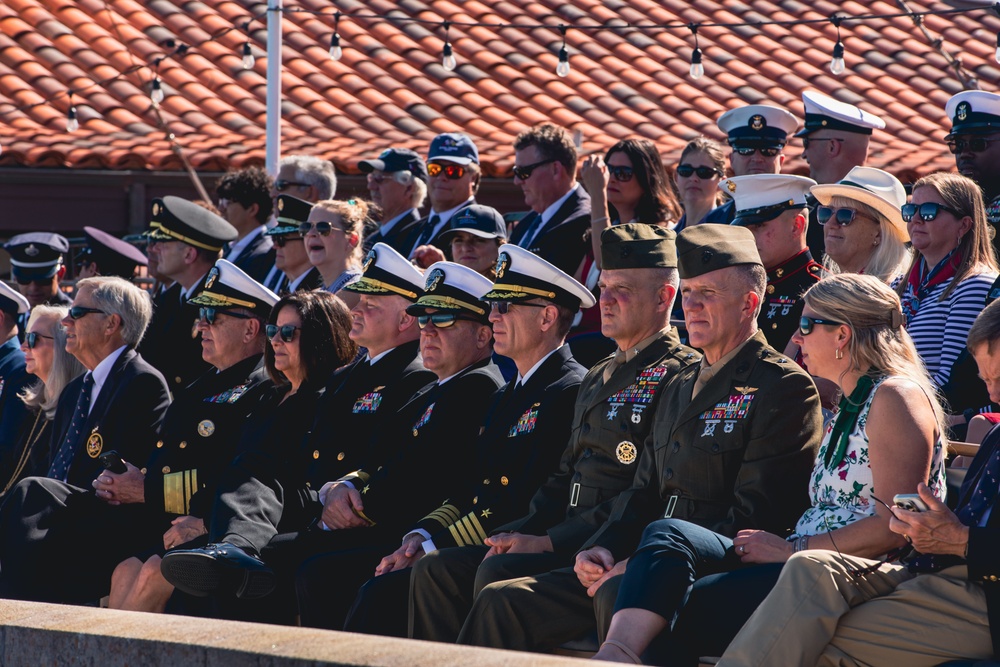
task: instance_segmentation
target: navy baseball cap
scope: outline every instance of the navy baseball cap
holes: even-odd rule
[[[376,170],[391,173],[405,171],[411,172],[413,176],[426,182],[428,178],[425,164],[416,152],[406,148],[387,148],[375,159],[362,160],[358,164],[359,169],[366,174]]]
[[[479,163],[478,149],[470,137],[461,133],[444,133],[436,136],[430,144],[427,161],[441,160],[453,162],[462,165],[473,163]]]
[[[438,240],[443,243],[448,243],[459,232],[465,232],[481,238],[494,238],[507,239],[506,224],[503,217],[495,208],[482,205],[471,205],[460,210],[451,218],[448,229],[439,234]]]

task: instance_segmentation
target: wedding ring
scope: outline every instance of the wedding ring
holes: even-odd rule
[[[737,550],[741,553],[745,553],[745,548],[743,545],[739,545],[737,548]]]

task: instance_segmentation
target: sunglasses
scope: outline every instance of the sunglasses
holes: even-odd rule
[[[994,138],[976,136],[969,139],[960,139],[948,141],[947,145],[951,153],[955,154],[967,151],[977,153],[985,151],[990,143],[1000,141],[1000,137]]]
[[[857,218],[858,212],[853,209],[847,208],[834,208],[827,206],[819,206],[816,210],[818,224],[825,225],[832,220],[841,226],[848,226]]]
[[[779,147],[735,147],[734,145],[733,150],[739,155],[748,157],[753,155],[758,152],[765,157],[775,157],[783,150]]]
[[[282,248],[288,243],[296,240],[301,241],[304,239],[301,235],[285,234],[281,235],[277,235],[272,237],[274,243],[277,247]]]
[[[457,180],[462,178],[465,174],[465,169],[463,166],[454,164],[443,165],[436,163],[428,163],[427,170],[430,177],[435,177],[443,173],[446,178],[450,180]]]
[[[957,218],[963,217],[960,212],[945,205],[934,202],[926,202],[919,205],[910,203],[904,204],[901,208],[902,219],[906,222],[910,222],[915,215],[919,216],[924,222],[933,221],[942,210],[950,213]]]
[[[613,178],[617,181],[622,183],[631,181],[634,175],[634,169],[630,166],[619,166],[607,165],[608,171],[612,178]]]
[[[494,310],[502,315],[507,315],[511,306],[525,306],[537,308],[545,308],[548,304],[539,304],[524,302],[494,301],[487,302],[493,311]]]
[[[33,284],[38,285],[48,285],[52,283],[53,279],[52,276],[48,278],[34,279],[19,278],[15,278],[16,283],[21,286],[28,286]]]
[[[25,342],[28,349],[35,349],[40,339],[47,339],[51,340],[55,339],[51,336],[48,336],[34,332],[28,332],[25,337]]]
[[[98,309],[81,306],[72,306],[67,313],[72,320],[78,320],[89,314],[95,313],[108,314]]]
[[[265,329],[268,340],[273,340],[275,336],[279,335],[282,342],[289,343],[293,342],[295,335],[295,331],[301,329],[301,327],[293,325],[287,325],[279,326],[275,324],[267,324]]]
[[[521,166],[515,165],[512,169],[514,176],[520,180],[527,180],[536,168],[554,162],[556,158],[550,158],[529,165]]]
[[[718,168],[703,166],[696,167],[686,163],[679,165],[676,169],[677,175],[683,177],[689,177],[695,174],[699,179],[708,180],[722,175]]]
[[[469,321],[473,321],[472,318],[459,315],[455,313],[436,313],[416,316],[419,328],[423,329],[432,323],[435,328],[441,329],[453,327],[456,322],[462,320]]]
[[[803,145],[803,149],[808,149],[811,142],[819,142],[832,141],[841,142],[845,140],[841,138],[834,138],[812,137],[814,138],[807,137],[803,137],[802,140]]]
[[[210,325],[214,325],[219,315],[227,316],[239,319],[251,319],[253,316],[229,310],[219,309],[213,307],[199,307],[199,313],[198,320],[203,321]]]
[[[329,236],[333,231],[337,231],[345,233],[349,233],[348,230],[339,227],[335,227],[332,222],[324,221],[314,223],[306,222],[301,223],[299,227],[299,233],[304,237],[314,229],[319,236]]]
[[[279,192],[282,192],[290,187],[309,187],[310,184],[301,182],[297,182],[283,179],[279,179],[274,182],[274,189]]]
[[[816,324],[837,325],[841,325],[845,323],[817,318],[802,316],[799,323],[799,331],[803,336],[808,335],[812,332]]]

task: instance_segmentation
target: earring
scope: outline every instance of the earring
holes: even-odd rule
[[[873,241],[873,246],[878,246],[879,244],[878,238]]]
[[[838,361],[839,360],[843,358],[843,353],[840,347],[836,348],[835,349],[835,357]]]

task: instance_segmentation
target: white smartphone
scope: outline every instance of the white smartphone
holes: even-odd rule
[[[925,511],[929,511],[929,508],[918,494],[896,494],[893,499],[893,503],[898,507],[910,511],[918,512]]]

